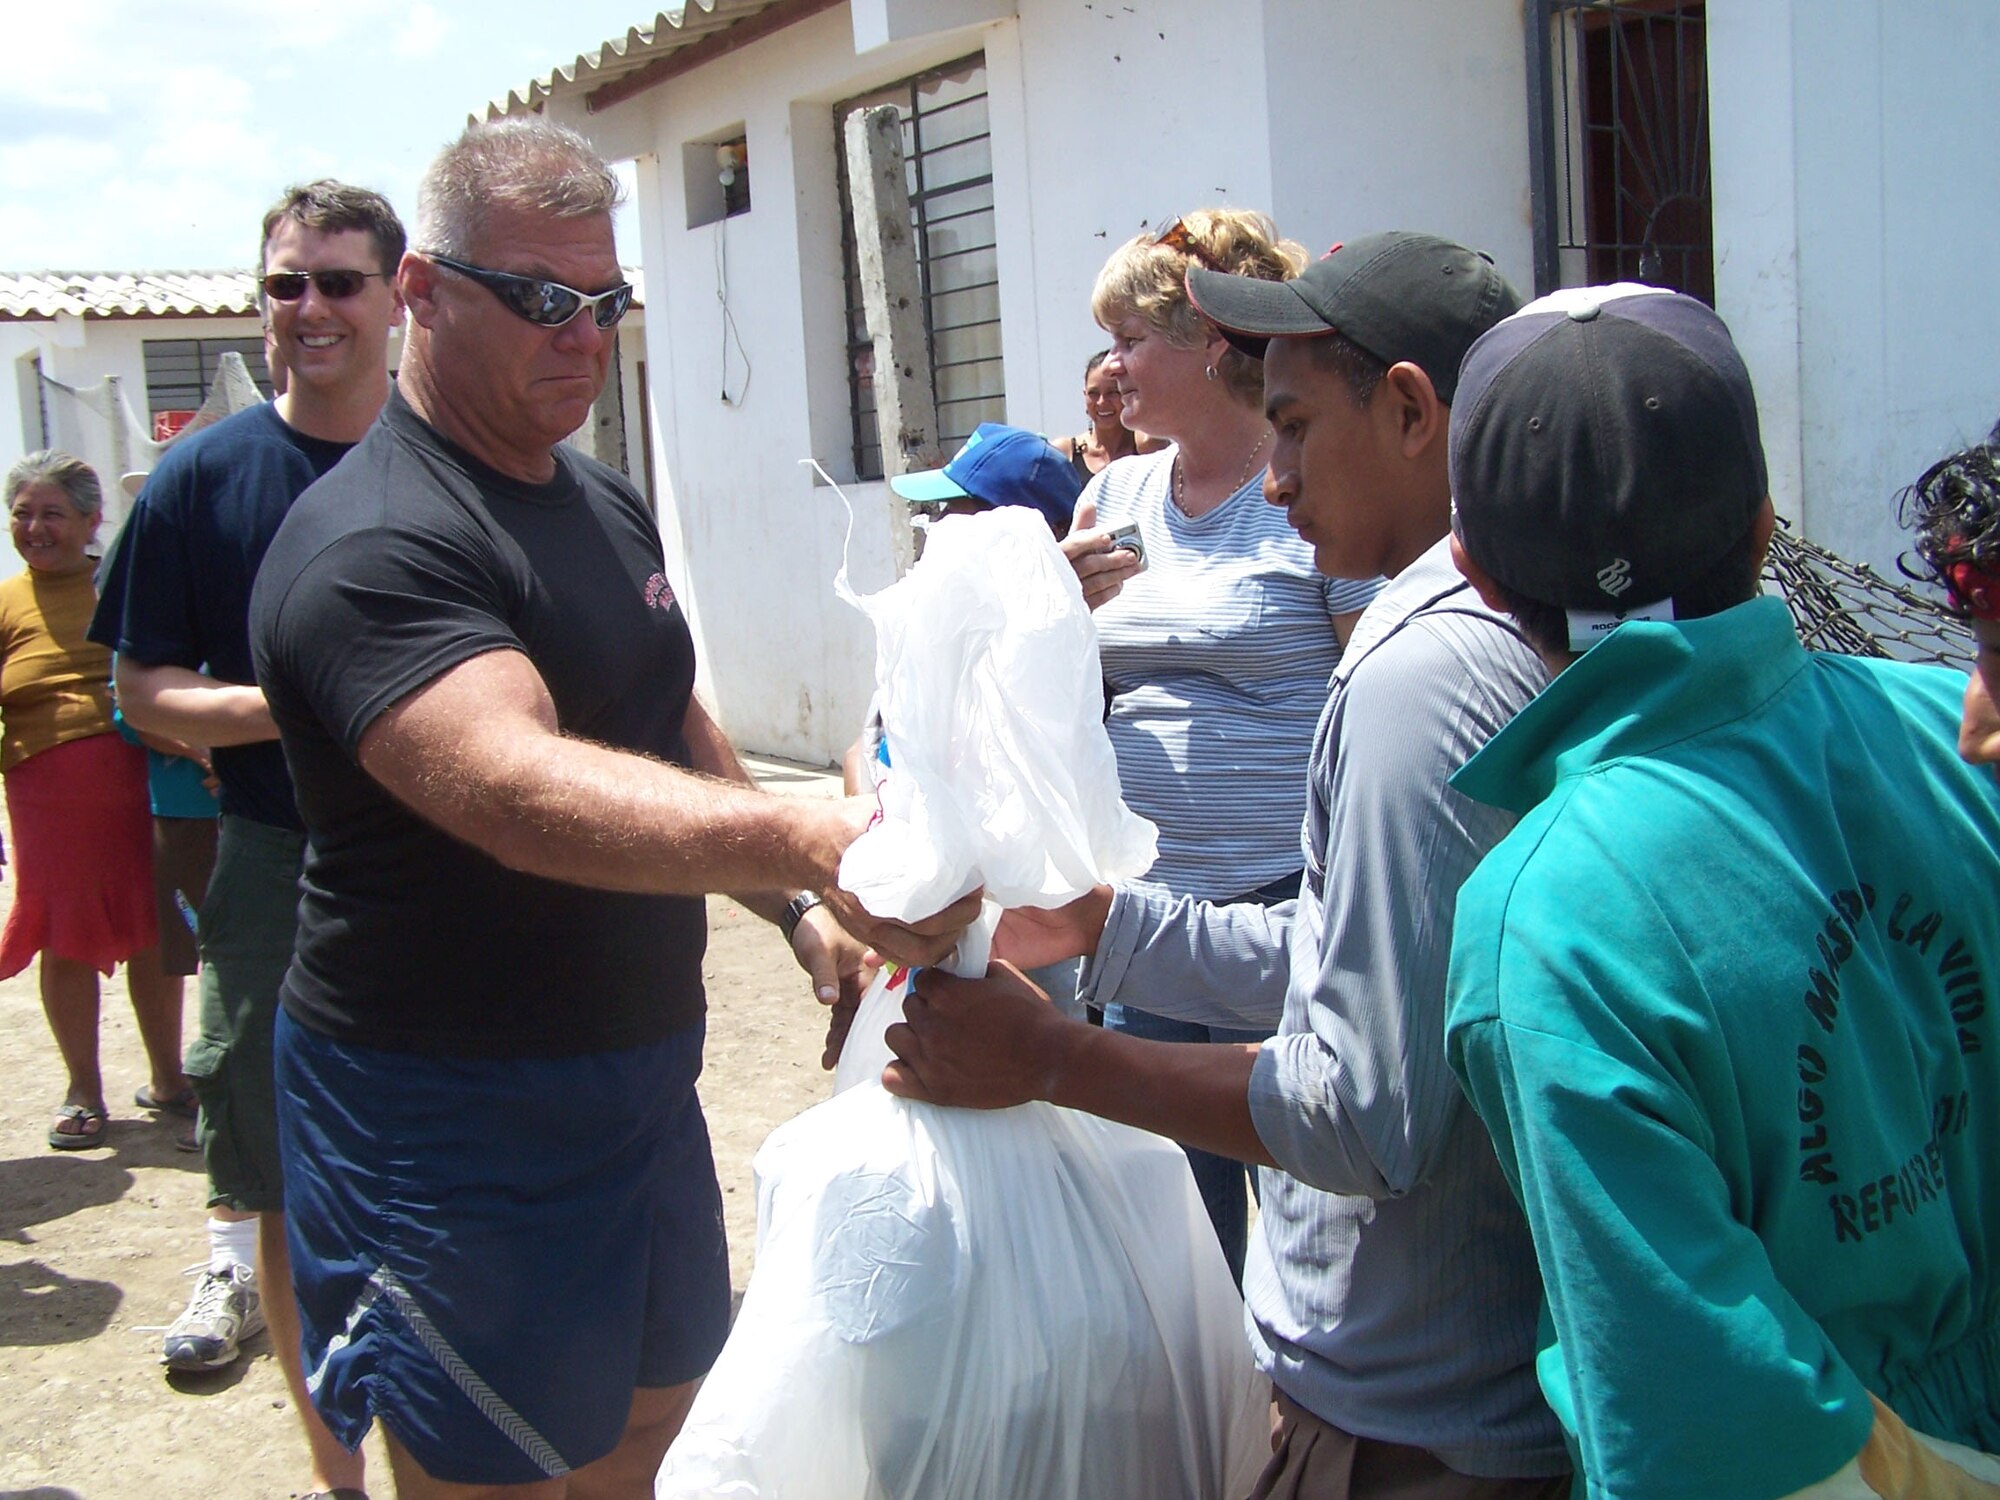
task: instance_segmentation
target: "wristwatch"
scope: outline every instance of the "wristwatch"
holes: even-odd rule
[[[779,925],[788,945],[793,939],[798,925],[808,911],[822,904],[819,897],[811,891],[802,891],[787,902],[779,918]]]

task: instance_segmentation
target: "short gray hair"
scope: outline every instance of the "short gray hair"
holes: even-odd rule
[[[103,490],[98,476],[92,466],[69,454],[54,450],[41,450],[27,454],[7,472],[4,489],[6,506],[10,507],[23,490],[37,485],[48,484],[60,489],[79,513],[86,517],[101,513],[103,506]]]
[[[494,207],[523,210],[567,220],[609,214],[624,200],[622,188],[601,156],[579,132],[536,116],[472,124],[430,164],[420,185],[414,247],[419,252],[468,259]]]

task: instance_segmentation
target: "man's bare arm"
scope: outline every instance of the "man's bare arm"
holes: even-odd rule
[[[279,736],[260,688],[254,685],[221,682],[188,668],[172,665],[146,665],[121,654],[115,664],[115,681],[120,709],[135,730],[205,748],[235,746],[274,740]]]
[[[876,968],[867,961],[870,946],[846,931],[824,904],[807,911],[793,928],[790,940],[793,955],[812,982],[817,1000],[833,1008],[833,1026],[843,1032]],[[756,784],[730,743],[698,698],[691,699],[683,729],[694,768],[707,774],[748,787]],[[798,891],[788,890],[731,892],[732,898],[766,920],[781,926],[785,906]],[[839,1049],[830,1036],[821,1064],[830,1069],[836,1063]]]
[[[498,649],[463,662],[391,706],[364,733],[357,753],[363,769],[419,814],[512,869],[595,888],[666,894],[817,886],[830,882],[841,851],[859,828],[845,804],[787,803],[744,786],[562,735],[547,688],[529,660],[519,652]]]
[[[419,815],[513,869],[592,888],[664,894],[812,889],[820,892],[853,935],[900,961],[929,964],[950,950],[978,902],[961,902],[923,923],[886,923],[871,918],[835,885],[840,855],[873,813],[873,803],[776,797],[746,786],[562,735],[547,688],[526,656],[500,649],[463,662],[386,709],[363,734],[357,753],[363,769]]]
[[[691,698],[685,718],[683,731],[688,747],[691,767],[700,773],[742,786],[754,788],[756,783],[736,754],[732,745],[698,698]],[[776,925],[787,902],[797,893],[796,889],[727,891],[732,898],[766,920]]]
[[[1001,1108],[1038,1099],[1148,1130],[1234,1160],[1275,1166],[1255,1127],[1249,1104],[1250,1077],[1259,1050],[1255,1045],[1195,1045],[1150,1041],[1083,1024],[1059,1014],[1030,982],[1010,965],[995,963],[983,980],[961,979],[932,968],[918,975],[904,1006],[906,1021],[889,1029],[886,1039],[898,1058],[886,1067],[882,1080],[889,1092],[911,1098],[971,1108]]]

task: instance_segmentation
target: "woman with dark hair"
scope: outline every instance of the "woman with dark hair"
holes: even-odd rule
[[[1122,402],[1114,376],[1102,367],[1112,351],[1104,349],[1091,356],[1086,365],[1083,390],[1085,414],[1091,425],[1088,432],[1054,441],[1052,445],[1069,461],[1081,483],[1086,483],[1116,459],[1157,451],[1167,446],[1163,440],[1126,428],[1122,418]]]
[[[0,758],[15,861],[15,898],[0,940],[0,978],[13,976],[40,954],[40,998],[68,1074],[68,1089],[47,1137],[54,1150],[84,1149],[102,1144],[107,1116],[98,1058],[99,980],[121,961],[152,1076],[137,1098],[142,1107],[192,1113],[192,1089],[181,1068],[181,986],[161,973],[152,879],[151,830],[144,755],[115,731],[110,700],[111,654],[84,638],[96,601],[93,563],[86,550],[101,521],[102,490],[94,470],[69,455],[38,451],[14,466],[5,481],[12,539],[28,570],[0,584]]]
[[[1317,573],[1312,550],[1262,494],[1272,430],[1264,417],[1262,363],[1235,349],[1192,304],[1185,285],[1190,266],[1283,281],[1303,270],[1306,254],[1260,213],[1220,208],[1190,213],[1159,233],[1141,235],[1113,252],[1093,290],[1093,314],[1113,339],[1101,369],[1115,383],[1125,426],[1171,439],[1171,447],[1110,465],[1083,491],[1066,548],[1096,616],[1109,701],[1107,721],[1125,800],[1159,828],[1159,859],[1146,878],[1182,896],[1218,902],[1281,902],[1298,892],[1308,756],[1331,676],[1355,620],[1379,588],[1379,580],[1334,580]],[[1246,1166],[1191,1149],[1189,1159],[1229,1263],[1240,1283],[1247,1240]],[[1241,1043],[1269,1035],[1188,1023],[1113,1004],[1103,1014],[1106,1027],[1160,1040]],[[1112,528],[1135,530],[1138,552],[1113,547]]]
[[[2000,766],[2000,425],[1987,439],[1933,465],[1905,492],[1902,502],[1903,521],[1916,531],[1914,552],[1919,566],[1904,565],[1907,573],[1942,587],[1950,611],[1968,622],[1978,649],[1963,703],[1959,752],[1969,763]]]

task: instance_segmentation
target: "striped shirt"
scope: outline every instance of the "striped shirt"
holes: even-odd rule
[[[1325,579],[1279,508],[1263,502],[1261,474],[1212,511],[1191,520],[1170,500],[1175,449],[1113,462],[1090,485],[1101,527],[1138,523],[1147,566],[1095,614],[1104,673],[1112,698],[1107,723],[1126,803],[1159,828],[1159,858],[1146,877],[1176,893],[1218,899],[1240,895],[1299,869],[1306,762],[1330,677],[1342,653],[1331,616],[1364,610],[1382,582]]]
[[[1398,575],[1360,620],[1335,677],[1311,756],[1302,897],[1274,908],[1207,905],[1142,884],[1118,889],[1096,955],[1084,967],[1079,996],[1096,1005],[1119,1001],[1187,1021],[1279,1028],[1255,1062],[1248,1101],[1261,1140],[1283,1170],[1261,1172],[1262,1209],[1243,1285],[1254,1355],[1283,1391],[1322,1419],[1356,1435],[1424,1448],[1461,1473],[1493,1477],[1559,1475],[1569,1463],[1532,1369],[1541,1287],[1525,1219],[1444,1056],[1445,982],[1457,888],[1514,819],[1449,789],[1446,778],[1541,688],[1547,670],[1510,624],[1485,608],[1453,567],[1443,541]]]

